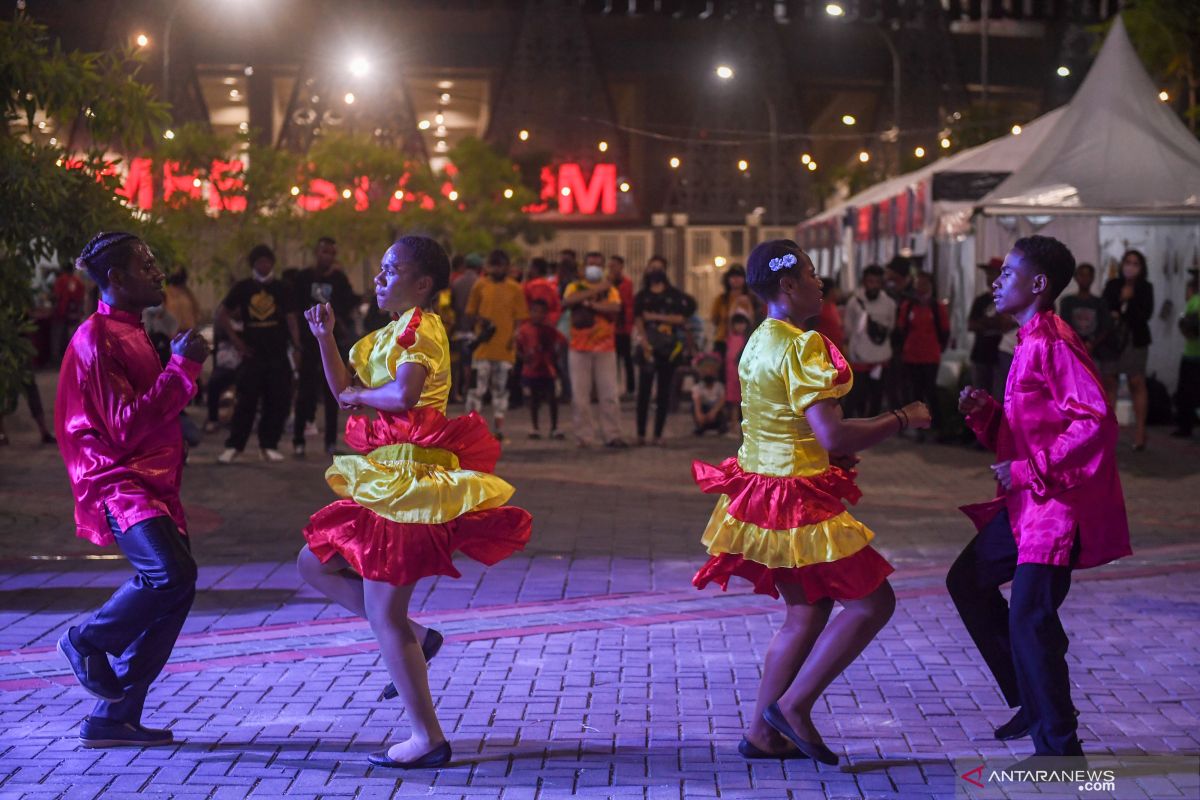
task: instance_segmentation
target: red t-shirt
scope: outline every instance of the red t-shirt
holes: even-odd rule
[[[945,306],[941,301],[936,304],[938,317],[935,323],[933,307],[906,299],[900,306],[897,323],[899,328],[905,332],[902,361],[911,364],[937,364],[941,362],[942,346],[939,337],[939,328],[944,337],[949,335],[949,321]]]
[[[523,284],[527,304],[532,303],[535,299],[543,301],[547,307],[547,321],[551,326],[556,326],[562,313],[562,308],[557,286],[557,282],[543,277],[530,279]]]
[[[557,376],[556,364],[558,348],[567,342],[565,337],[554,327],[547,323],[536,324],[526,319],[520,326],[517,333],[516,346],[522,362],[521,376],[528,378],[553,378]]]
[[[634,318],[634,293],[632,280],[623,276],[619,284],[615,287],[619,294],[622,306],[621,311],[616,321],[616,334],[621,335],[631,334]]]

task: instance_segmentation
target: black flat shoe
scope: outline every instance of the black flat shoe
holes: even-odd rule
[[[839,761],[838,756],[831,751],[822,743],[812,743],[800,738],[787,722],[778,704],[774,702],[763,712],[763,718],[769,725],[794,744],[800,751],[816,761],[832,766],[837,765]]]
[[[89,716],[85,718],[79,732],[79,741],[82,746],[88,748],[104,748],[125,746],[142,747],[149,747],[170,745],[174,743],[173,735],[169,730],[148,728],[138,723],[122,722]]]
[[[1023,738],[1029,735],[1031,728],[1031,723],[1026,717],[1023,708],[1019,708],[1011,719],[994,730],[994,738],[998,740],[1005,741]]]
[[[409,761],[398,761],[390,758],[386,749],[370,754],[368,760],[372,765],[397,769],[424,769],[441,767],[451,761],[452,753],[450,742],[446,741],[424,755]]]
[[[422,654],[427,664],[435,657],[440,650],[444,641],[444,636],[436,630],[428,627],[426,634],[422,643]],[[389,682],[384,688],[381,698],[385,700],[393,699],[399,695],[393,682]]]
[[[78,628],[70,628],[59,640],[57,644],[58,651],[68,662],[78,682],[88,693],[101,700],[114,703],[124,699],[124,689],[112,668],[107,653],[78,645],[71,635]]]
[[[809,759],[808,755],[799,750],[790,750],[780,753],[770,753],[759,748],[743,737],[738,746],[739,753],[747,760],[778,760]]]

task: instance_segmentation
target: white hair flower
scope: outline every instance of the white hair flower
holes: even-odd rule
[[[798,260],[794,254],[789,253],[782,256],[770,260],[769,264],[769,268],[774,272],[789,268],[797,264]]]

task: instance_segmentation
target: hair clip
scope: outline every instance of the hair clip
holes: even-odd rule
[[[789,268],[797,264],[798,260],[794,254],[789,253],[782,256],[770,260],[769,265],[770,270],[774,272]]]

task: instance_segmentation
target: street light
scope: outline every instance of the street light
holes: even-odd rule
[[[344,97],[344,102],[348,105],[352,105],[355,101],[355,95],[351,92],[347,92]]]
[[[779,174],[779,139],[777,115],[777,108],[769,93],[757,87],[768,112],[770,155],[769,161],[770,183],[770,204],[772,225],[780,225]],[[734,76],[733,68],[724,64],[719,64],[715,69],[716,76],[725,81],[731,80]],[[749,165],[744,160],[738,162],[738,168],[743,172],[747,170]]]
[[[1011,133],[1015,136],[1021,134],[1023,129],[1021,125],[1017,124],[1014,124],[1011,129]]]
[[[371,70],[370,62],[363,55],[356,55],[351,58],[347,68],[351,75],[357,78],[362,78],[369,74]]]
[[[842,116],[841,120],[844,125],[848,126],[852,126],[856,124],[857,120],[853,115],[847,114]]]
[[[734,76],[734,71],[730,66],[722,64],[717,66],[715,69],[715,73],[717,77],[723,80],[731,80]]]
[[[1063,65],[1058,67],[1056,71],[1057,75],[1064,78],[1070,76],[1071,70],[1067,66]]]
[[[135,41],[139,48],[144,48],[149,44],[150,40],[148,36],[144,33],[140,33],[136,36]]]
[[[1159,92],[1158,97],[1161,102],[1168,102],[1170,98],[1169,93],[1164,90]]]
[[[830,16],[835,17],[841,17],[845,15],[845,10],[843,6],[838,3],[828,3],[825,7],[825,13]]]

